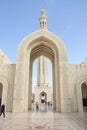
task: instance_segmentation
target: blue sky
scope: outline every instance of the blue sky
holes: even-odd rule
[[[41,9],[45,8],[48,19],[48,30],[54,33],[60,37],[64,43],[66,47],[68,59],[68,62],[72,64],[80,64],[87,56],[87,0],[0,0],[0,47],[9,58],[12,62],[12,63],[16,63],[17,50],[20,43],[24,37],[33,32],[39,29],[39,20]],[[34,81],[32,82],[36,82],[36,77],[33,78]]]
[[[16,63],[17,50],[20,43],[23,38],[30,33],[39,29],[39,20],[40,12],[42,8],[46,9],[46,13],[48,18],[48,30],[52,32],[59,36],[65,44],[67,51],[68,59],[69,63],[75,64],[79,64],[83,61],[86,56],[87,58],[87,0],[6,0],[0,0],[0,47],[13,63]]]

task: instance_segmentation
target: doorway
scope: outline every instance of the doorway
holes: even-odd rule
[[[43,103],[47,103],[47,94],[45,92],[41,92],[40,95],[40,102]]]
[[[83,109],[85,111],[87,111],[87,83],[82,83],[81,87],[82,91],[82,97]]]
[[[39,104],[40,107],[41,105],[42,104],[48,104],[48,102],[51,102],[53,106],[53,75],[52,71],[53,73],[52,68],[53,70],[52,66],[52,62],[45,56],[41,56],[37,58],[33,61],[32,68],[32,97],[33,95],[32,106],[34,106],[30,108],[36,107],[35,106],[36,102],[40,103]]]
[[[1,82],[0,85],[0,107],[2,103],[2,96],[3,86]]]

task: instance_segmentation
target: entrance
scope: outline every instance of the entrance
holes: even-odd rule
[[[38,58],[34,60],[33,65],[32,74],[33,72],[32,79],[32,95],[34,95],[34,99],[36,100],[32,100],[35,102],[32,102],[32,105],[36,104],[37,101],[39,104],[44,104],[42,103],[47,104],[48,102],[52,102],[53,104],[53,95],[52,97],[53,93],[53,86],[52,82],[53,83],[52,64],[50,60],[46,57],[45,56],[42,56],[38,57]]]
[[[47,103],[47,94],[45,92],[41,92],[40,97],[40,102],[43,103]]]
[[[0,105],[1,107],[2,99],[2,94],[3,86],[1,82],[0,85]]]
[[[13,112],[26,112],[31,108],[32,86],[32,72],[33,64],[34,60],[40,56],[44,56],[48,58],[52,62],[52,66],[53,88],[53,109],[57,112],[64,112],[69,111],[67,105],[69,103],[64,103],[65,101],[68,102],[68,98],[63,98],[66,97],[67,97],[67,92],[66,94],[68,88],[67,87],[67,56],[65,47],[62,41],[57,37],[53,34],[48,31],[43,31],[43,29],[41,30],[39,30],[34,33],[33,33],[22,40],[22,41],[18,49],[17,60],[15,76],[14,89],[13,108]]]
[[[81,87],[82,91],[82,97],[83,109],[85,111],[87,111],[87,83],[82,83]]]

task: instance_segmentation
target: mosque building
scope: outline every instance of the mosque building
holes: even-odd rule
[[[53,109],[57,112],[83,112],[87,107],[87,59],[85,59],[82,63],[77,65],[73,64],[69,64],[68,61],[67,53],[65,45],[61,39],[56,35],[49,31],[47,27],[47,20],[46,11],[42,8],[39,22],[40,20],[40,28],[36,31],[30,34],[23,39],[19,45],[17,53],[17,60],[16,64],[12,64],[12,63],[2,50],[0,50],[0,104],[5,104],[6,106],[6,111],[11,112],[27,112],[31,107],[32,101],[31,103],[32,91],[32,68],[34,62],[38,57],[38,67],[37,71],[38,73],[37,80],[37,84],[35,88],[35,92],[34,99],[35,97],[35,102],[37,101],[41,103],[53,101]],[[52,63],[52,84],[53,92],[51,95],[51,88],[49,85],[49,76],[48,72],[47,57]]]

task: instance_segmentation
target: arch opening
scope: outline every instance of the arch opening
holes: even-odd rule
[[[82,100],[83,110],[86,111],[87,111],[87,83],[85,81],[84,84],[83,82],[81,86],[82,96]]]
[[[3,89],[3,85],[4,84],[0,83],[0,107],[2,103],[2,95]]]
[[[67,83],[67,80],[64,79],[61,73],[63,71],[59,68],[61,67],[61,68],[65,65],[63,64],[67,64],[67,59],[66,50],[64,45],[62,41],[54,35],[51,33],[47,31],[40,30],[26,37],[21,43],[19,47],[17,59],[16,71],[15,80],[14,93],[13,108],[13,112],[27,112],[30,108],[31,110],[31,100],[30,100],[32,96],[32,72],[33,64],[34,60],[40,56],[44,56],[48,58],[52,62],[52,66],[53,88],[53,100],[54,108],[52,108],[58,112],[64,111],[63,107],[61,107],[66,105],[64,103],[62,106],[61,101],[65,99],[61,99],[62,92],[61,91],[62,82],[60,79],[64,80],[65,84],[64,83],[65,87]],[[20,100],[20,107],[19,105],[17,109],[17,105]],[[20,92],[20,96],[18,92],[18,91],[21,90]],[[66,71],[65,69],[64,71]],[[19,73],[20,71],[20,75]]]
[[[41,105],[42,103],[43,105],[43,103],[47,105],[48,103],[48,102],[52,104],[53,106],[53,83],[52,68],[52,63],[48,58],[44,56],[41,56],[39,57],[33,61],[33,64],[32,75],[33,73],[32,78],[32,95],[33,99],[32,104],[33,105],[37,102]],[[42,96],[41,94],[42,92]]]
[[[40,94],[40,102],[43,103],[47,103],[47,96],[46,92],[42,91]]]
[[[48,58],[52,63],[52,77],[53,85],[52,83],[53,88],[53,92],[52,99],[54,100],[50,102],[52,103],[53,101],[53,109],[60,112],[61,110],[60,105],[61,107],[60,102],[61,102],[60,99],[61,101],[60,96],[60,82],[58,82],[59,78],[59,68],[58,70],[59,62],[59,58],[58,51],[55,50],[55,46],[49,46],[50,43],[47,43],[46,40],[43,44],[43,42],[38,43],[40,44],[38,46],[36,42],[35,44],[36,46],[31,49],[30,58],[30,66],[29,71],[30,69],[29,78],[30,76],[29,81],[29,95],[28,99],[31,99],[32,95],[32,75],[33,63],[35,59],[41,56],[44,56]],[[31,101],[28,100],[28,109],[31,109]],[[57,80],[54,79],[58,78],[57,79]]]
[[[48,58],[44,56],[41,56],[39,57],[33,61],[33,65],[32,72],[33,76],[32,74],[32,98],[33,96],[32,106],[34,106],[34,105],[37,101],[40,105],[41,108],[42,104],[45,104],[47,107],[48,101],[50,105],[51,103],[53,107],[53,80],[52,67],[52,63]]]

